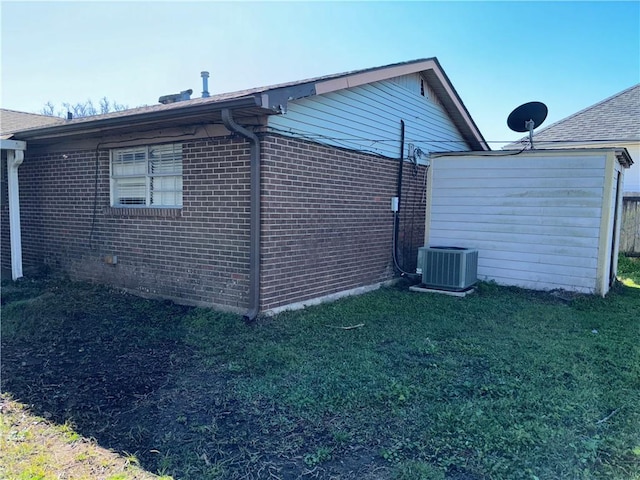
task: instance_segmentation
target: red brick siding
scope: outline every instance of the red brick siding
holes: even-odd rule
[[[20,171],[24,261],[26,265],[43,263],[66,271],[74,278],[103,282],[148,294],[172,298],[189,303],[217,305],[241,310],[247,308],[249,232],[249,146],[241,140],[216,139],[183,144],[183,206],[181,210],[119,209],[109,208],[109,150],[99,150],[97,197],[94,219],[94,196],[96,181],[96,151],[65,152],[66,158],[61,154],[27,156]],[[117,255],[118,265],[106,265],[103,259],[108,255]]]
[[[391,197],[397,194],[398,161],[319,145],[300,140],[270,135],[263,138],[262,163],[263,178],[262,199],[263,214],[261,303],[264,310],[391,279],[394,275],[392,256],[393,215],[390,209]],[[406,218],[402,223],[403,241],[414,237],[414,244],[403,248],[406,257],[417,256],[417,247],[422,245],[424,232],[424,195],[408,195],[403,204],[407,212],[415,214],[412,236]],[[415,179],[410,170],[404,174],[403,196],[416,190],[422,191],[424,169],[420,168]],[[403,264],[415,269],[415,260],[407,260]],[[409,202],[417,202],[416,208]]]

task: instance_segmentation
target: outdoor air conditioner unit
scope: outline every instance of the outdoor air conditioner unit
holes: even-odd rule
[[[477,282],[478,250],[458,247],[420,247],[418,251],[417,271],[422,274],[422,282],[425,287],[444,290],[461,291],[468,289]]]

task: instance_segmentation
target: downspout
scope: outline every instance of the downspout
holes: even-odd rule
[[[12,279],[15,281],[23,276],[22,262],[21,229],[19,195],[18,168],[22,163],[24,159],[24,150],[7,150],[7,171],[10,233]]]
[[[251,185],[250,210],[250,253],[249,262],[250,270],[249,293],[249,308],[245,316],[246,321],[254,321],[258,315],[260,308],[260,225],[261,221],[260,214],[261,201],[260,190],[261,186],[260,177],[260,162],[261,156],[259,139],[254,133],[239,125],[234,121],[232,113],[227,107],[221,111],[222,121],[226,128],[232,132],[237,133],[249,140],[250,144],[250,181]]]

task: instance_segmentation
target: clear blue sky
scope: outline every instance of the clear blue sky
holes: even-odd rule
[[[91,99],[96,103],[103,96],[132,107],[157,103],[159,96],[190,88],[199,95],[201,89],[200,70],[211,71],[210,92],[218,93],[433,56],[437,57],[486,139],[493,142],[521,138],[505,126],[508,113],[521,103],[534,100],[545,102],[549,108],[547,125],[640,82],[640,2],[155,2],[1,2],[1,106],[7,108],[39,113],[48,100],[57,105]]]

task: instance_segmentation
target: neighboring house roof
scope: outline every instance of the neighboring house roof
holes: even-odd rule
[[[57,137],[84,136],[93,132],[103,132],[106,128],[113,132],[130,129],[132,125],[159,125],[163,124],[182,125],[197,121],[219,122],[221,109],[234,109],[236,118],[245,118],[276,114],[286,112],[288,101],[348,88],[418,72],[422,72],[438,96],[455,125],[472,148],[479,150],[489,149],[481,133],[436,58],[427,58],[412,61],[318,77],[293,82],[261,87],[171,103],[147,106],[100,115],[69,120],[63,120],[62,124],[44,127],[26,128],[20,131],[18,138],[29,141]]]
[[[640,83],[550,125],[534,133],[534,147],[541,148],[545,142],[580,144],[614,142],[628,143],[633,142],[640,142]],[[515,148],[529,142],[528,136],[507,146],[504,149]]]
[[[58,117],[29,113],[6,109],[0,109],[0,136],[4,139],[10,138],[12,133],[18,131],[36,127],[41,127],[47,125],[51,125],[63,123],[65,121]]]

